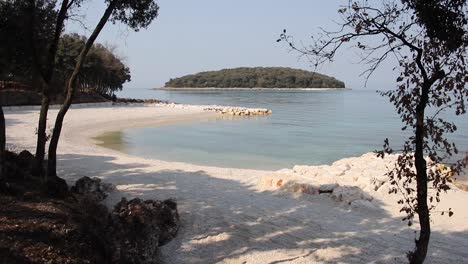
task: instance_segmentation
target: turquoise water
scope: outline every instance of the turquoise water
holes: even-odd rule
[[[170,161],[178,161],[211,166],[264,169],[277,169],[291,167],[297,164],[306,164],[310,165],[329,164],[341,158],[356,156],[381,148],[386,137],[397,148],[409,134],[401,132],[401,124],[390,103],[372,90],[330,91],[171,91],[140,89],[129,89],[118,96],[140,98],[156,98],[180,103],[199,104],[210,104],[268,108],[274,110],[271,116],[247,117],[237,117],[230,120],[222,119],[200,121],[156,127],[138,128],[129,129],[113,134],[107,145],[133,155]],[[456,119],[459,131],[451,137],[458,145],[460,150],[468,150],[468,123],[466,117]]]

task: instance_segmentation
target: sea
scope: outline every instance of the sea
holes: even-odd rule
[[[146,99],[151,98],[186,104],[190,104],[238,106],[271,109],[274,114],[266,116],[224,118],[222,117],[205,120],[197,120],[153,127],[136,128],[107,132],[98,138],[103,141],[103,146],[141,157],[219,167],[242,168],[266,170],[275,170],[283,168],[291,168],[295,165],[317,165],[330,164],[342,158],[359,156],[365,153],[383,149],[384,140],[388,138],[391,145],[396,150],[400,149],[404,141],[411,135],[411,131],[402,131],[403,124],[388,99],[378,94],[376,89],[307,91],[297,90],[255,90],[249,91],[227,90],[163,90],[128,88],[117,94],[120,97],[126,97]],[[449,136],[456,143],[461,153],[460,158],[468,148],[468,118],[448,112],[443,114],[448,120],[454,121],[458,128],[457,132]]]

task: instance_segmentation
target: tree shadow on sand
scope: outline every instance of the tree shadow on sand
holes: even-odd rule
[[[214,177],[203,171],[159,170],[147,164],[117,164],[111,156],[70,155],[59,156],[59,165],[67,168],[67,173],[59,175],[72,182],[83,175],[79,171],[87,171],[87,176],[96,176],[120,186],[120,195],[148,199],[166,199],[170,197],[177,199],[182,222],[181,228],[176,238],[161,249],[162,260],[166,263],[211,263],[220,262],[245,263],[305,263],[326,262],[365,263],[369,262],[386,263],[397,263],[406,262],[405,252],[414,248],[415,233],[398,218],[391,217],[388,213],[379,207],[382,201],[374,200],[377,209],[355,208],[335,202],[326,195],[317,195],[304,198],[295,198],[291,196],[270,191],[259,191],[253,186],[238,181]],[[448,263],[463,259],[468,259],[468,232],[448,233],[433,232],[427,263]],[[117,193],[109,202],[114,203],[120,198]]]

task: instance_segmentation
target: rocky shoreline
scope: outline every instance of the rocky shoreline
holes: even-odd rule
[[[155,90],[185,90],[190,91],[199,90],[204,91],[202,90],[210,91],[208,90],[223,91],[335,91],[348,90],[352,90],[352,88],[264,88],[260,87],[246,88],[238,87],[230,88],[208,87],[202,87],[198,88],[192,87],[160,87],[156,88],[152,88]]]
[[[401,206],[396,203],[399,197],[388,194],[389,183],[384,175],[394,162],[394,155],[381,159],[370,153],[363,156],[336,161],[332,165],[314,166],[299,165],[292,168],[276,171],[267,171],[211,167],[178,162],[169,162],[129,155],[97,146],[90,139],[106,131],[116,131],[131,127],[160,125],[175,122],[193,121],[214,118],[217,113],[204,110],[207,106],[195,106],[172,104],[145,107],[141,104],[124,104],[120,107],[76,108],[67,113],[67,122],[59,149],[61,157],[58,164],[61,177],[72,185],[80,176],[90,174],[117,185],[118,195],[107,197],[108,203],[114,205],[121,201],[120,195],[162,201],[170,197],[176,198],[182,222],[181,230],[171,242],[160,248],[160,257],[169,263],[264,263],[265,259],[279,262],[293,258],[298,258],[305,263],[315,263],[319,258],[331,262],[339,262],[346,258],[351,263],[376,262],[400,262],[406,260],[405,252],[413,246],[414,230],[401,222]],[[468,214],[465,208],[468,193],[455,188],[442,195],[441,202],[438,206],[441,210],[451,208],[456,213],[450,218],[434,214],[433,242],[429,257],[436,263],[459,263],[468,257],[467,252],[466,225]],[[23,149],[33,150],[35,145],[34,133],[37,122],[37,111],[6,112],[8,142],[19,146]],[[53,119],[58,110],[51,110],[50,115]]]
[[[143,106],[148,107],[153,107],[158,106],[163,107],[187,109],[200,109],[204,111],[209,111],[224,115],[239,116],[271,115],[273,110],[264,108],[256,108],[238,107],[230,106],[208,105],[198,105],[182,104],[154,99],[133,99],[123,98],[125,99],[120,99],[113,102],[83,103],[72,104],[71,109],[82,108],[105,107],[139,107]],[[4,106],[3,110],[8,112],[22,110],[40,110],[40,105],[21,105],[19,106]],[[50,105],[49,109],[59,109],[61,105]]]
[[[81,177],[69,189],[63,180],[45,181],[34,174],[35,157],[26,150],[18,154],[7,152],[6,168],[8,173],[5,184],[0,186],[0,203],[4,205],[0,208],[0,263],[49,263],[53,260],[57,263],[157,263],[158,248],[166,244],[176,236],[180,225],[180,221],[176,201],[171,199],[165,200],[146,200],[135,198],[128,200],[124,197],[112,208],[108,208],[102,203],[110,194],[117,191],[115,185],[102,182],[100,178]]]

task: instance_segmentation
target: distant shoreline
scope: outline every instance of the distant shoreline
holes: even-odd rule
[[[227,88],[219,87],[221,88],[215,87],[160,87],[158,88],[153,88],[153,90],[218,90],[239,91],[257,91],[262,90],[283,91],[295,91],[293,90],[302,91],[314,91],[335,90],[353,90],[350,88],[266,88],[262,87],[248,88],[237,87]]]

